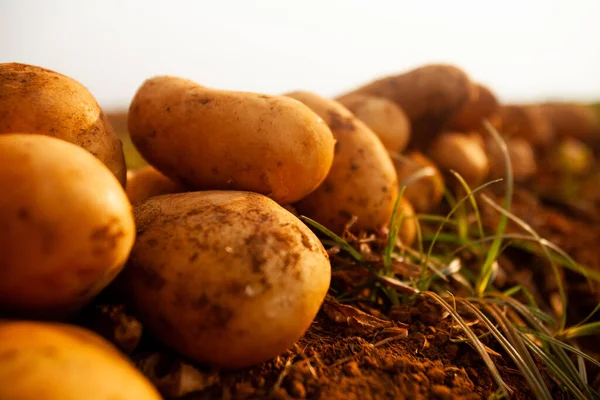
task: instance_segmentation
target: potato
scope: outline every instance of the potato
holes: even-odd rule
[[[178,193],[186,190],[182,185],[170,179],[151,166],[148,165],[133,171],[128,171],[126,192],[131,204],[135,205],[148,199],[148,198],[164,194]]]
[[[509,155],[515,181],[524,181],[533,177],[537,171],[537,164],[534,151],[530,143],[525,139],[521,137],[508,137],[505,141]],[[490,179],[504,178],[506,175],[506,169],[504,155],[496,141],[492,138],[487,138],[485,145],[490,164]]]
[[[414,209],[411,203],[404,196],[400,200],[397,211],[397,218],[402,217],[398,237],[403,245],[407,246],[411,246],[414,242],[416,238],[417,230],[417,222]]]
[[[29,134],[0,134],[0,312],[20,317],[59,318],[78,310],[103,289],[121,270],[133,245],[135,230],[131,207],[122,187],[112,173],[96,158],[76,145],[49,136]]]
[[[331,170],[322,185],[314,192],[296,204],[299,212],[317,221],[337,233],[342,233],[346,225],[354,215],[358,218],[353,226],[353,230],[376,230],[389,224],[398,192],[396,172],[388,153],[376,134],[338,102],[323,98],[311,92],[298,91],[286,94],[304,103],[325,120],[333,133],[336,140],[335,154]]]
[[[458,131],[462,132],[475,131],[483,131],[483,120],[486,119],[491,122],[495,121],[499,112],[499,103],[495,95],[486,87],[480,84],[474,84],[469,100],[462,105],[458,110],[456,110],[448,122],[446,128],[451,131]]]
[[[281,204],[295,202],[315,190],[324,179],[332,165],[334,138],[323,120],[301,103],[285,97],[210,89],[201,86],[189,80],[174,77],[162,76],[147,80],[138,91],[130,106],[128,124],[132,140],[145,159],[168,177],[196,190],[217,189],[246,190],[264,194]]]
[[[161,396],[145,377],[108,342],[92,332],[72,325],[23,321],[0,321],[0,399],[23,400],[102,400],[115,399],[160,400]]]
[[[521,137],[525,139],[535,147],[542,148],[546,148],[554,142],[555,134],[549,121],[539,106],[531,105],[507,105],[500,108],[500,112],[502,123],[502,134],[511,137]]]
[[[570,137],[587,143],[596,145],[600,143],[600,118],[593,108],[585,104],[569,103],[547,103],[540,106],[543,114],[549,122],[555,133],[559,137]]]
[[[336,99],[343,105],[351,111],[356,117],[362,121],[377,134],[383,144],[390,152],[401,153],[406,147],[410,138],[410,121],[405,113],[394,103],[388,99],[378,97],[359,94],[353,94]]]
[[[84,148],[104,163],[124,186],[126,178],[126,166],[121,142],[115,134],[111,125],[100,107],[90,92],[77,81],[55,72],[35,66],[15,63],[0,64],[0,133],[37,133],[59,138]]]
[[[294,216],[270,199],[260,194],[235,191],[206,191],[165,195],[152,198],[136,207],[135,216],[138,232],[138,238],[123,276],[141,320],[156,337],[177,351],[201,363],[226,368],[244,367],[267,360],[286,350],[305,332],[316,315],[329,287],[330,267],[327,254],[316,236]]]
[[[474,89],[467,75],[461,70],[453,66],[441,64],[433,64],[417,68],[403,74],[381,78],[348,94],[364,94],[387,98],[396,103],[408,116],[411,122],[411,147],[426,149],[434,136],[438,135],[449,118],[468,101]]]
[[[546,156],[547,161],[546,165],[551,171],[569,175],[585,175],[591,171],[595,164],[595,158],[592,149],[583,142],[572,137],[564,137],[550,150]]]
[[[438,165],[441,170],[454,170],[464,179],[471,188],[478,186],[483,183],[487,176],[489,171],[489,161],[484,150],[477,141],[466,134],[450,132],[447,132],[439,136],[431,146],[429,151],[429,155],[434,163]]]
[[[405,189],[403,195],[411,204],[418,213],[428,213],[434,210],[442,201],[444,192],[444,178],[435,164],[421,153],[416,151],[409,154],[405,157],[397,157],[394,161],[399,181],[401,185],[406,179],[410,179],[413,175],[423,168],[427,167],[432,168],[434,174],[422,177],[408,184]]]

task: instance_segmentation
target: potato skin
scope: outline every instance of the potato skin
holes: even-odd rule
[[[336,99],[343,105],[351,111],[357,118],[365,123],[371,130],[377,134],[383,144],[390,152],[401,153],[406,147],[410,138],[410,121],[404,111],[389,99],[361,94],[352,94]]]
[[[354,215],[358,218],[352,229],[357,231],[364,230],[376,230],[389,224],[398,192],[396,171],[387,151],[375,133],[343,106],[334,100],[327,99],[313,93],[304,91],[295,91],[285,95],[296,99],[305,104],[326,121],[336,140],[335,154],[332,167],[322,185],[315,191],[296,204],[298,211],[324,225],[336,233],[341,233]]]
[[[125,399],[148,400],[160,400],[161,396],[148,380],[108,342],[92,332],[72,325],[23,321],[0,321],[0,398],[20,400],[79,400],[83,398],[87,400]]]
[[[473,87],[467,75],[461,70],[451,65],[439,64],[433,64],[420,67],[399,75],[388,76],[372,82],[349,93],[350,94],[366,94],[386,98],[392,100],[407,114],[411,121],[411,141],[409,147],[414,148],[426,149],[433,137],[439,134],[449,118],[469,100]]]
[[[178,193],[186,190],[184,186],[170,179],[150,165],[147,165],[133,171],[128,171],[127,178],[126,193],[132,205],[140,203],[152,197],[164,194]]]
[[[155,336],[177,351],[199,362],[223,368],[235,368],[249,366],[269,359],[286,350],[305,332],[316,315],[329,287],[331,271],[327,254],[316,236],[295,217],[269,198],[256,193],[233,191],[208,191],[165,195],[152,198],[136,207],[135,216],[138,229],[138,238],[123,276],[141,320]]]
[[[310,193],[323,181],[332,164],[334,141],[331,132],[322,120],[304,105],[289,98],[205,88],[189,80],[166,76],[149,79],[141,86],[131,104],[128,119],[128,125],[132,140],[142,155],[162,173],[192,189],[202,190],[213,189],[246,190],[264,194],[281,204],[294,202]]]
[[[451,169],[457,172],[473,189],[484,182],[488,175],[489,171],[489,161],[484,149],[479,142],[467,134],[451,132],[446,132],[441,135],[433,142],[429,151],[429,155],[433,162],[438,165],[443,172],[447,172]]]
[[[571,137],[596,146],[600,143],[600,118],[593,108],[585,104],[556,102],[539,105],[544,116],[549,122],[556,135],[561,138]]]
[[[131,207],[122,187],[113,175],[98,159],[74,144],[44,135],[26,134],[0,134],[0,239],[0,315],[4,313],[20,317],[61,318],[81,308],[105,287],[121,270],[133,245],[135,230]]]
[[[532,145],[525,139],[521,137],[507,137],[505,141],[511,163],[514,181],[525,181],[531,178],[536,174],[538,169],[535,154]],[[492,138],[488,138],[485,142],[485,149],[489,159],[490,167],[490,179],[504,178],[506,174],[506,169],[504,155],[496,141]]]
[[[423,168],[428,167],[435,169],[433,176],[426,176],[412,182],[406,186],[403,195],[411,204],[418,213],[428,213],[434,210],[442,201],[445,187],[443,176],[437,167],[429,158],[425,157],[421,152],[415,151],[400,159],[394,160],[400,186],[404,180],[409,178]]]
[[[95,99],[85,87],[75,80],[50,70],[30,65],[14,63],[0,64],[0,134],[17,132],[42,134],[58,138],[75,144],[85,149],[102,161],[113,173],[122,185],[126,184],[126,166],[121,142],[115,133],[110,123]]]
[[[483,126],[482,120],[486,119],[492,122],[498,117],[500,106],[498,99],[490,89],[480,84],[474,84],[468,101],[463,104],[452,116],[448,122],[446,128],[450,131],[468,132],[471,131],[483,131]]]
[[[537,148],[548,148],[555,140],[555,133],[550,122],[540,106],[534,105],[517,105],[515,104],[502,106],[500,110],[502,128],[501,133],[506,136],[511,137],[522,137]]]

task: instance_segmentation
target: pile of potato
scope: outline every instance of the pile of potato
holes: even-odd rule
[[[501,105],[489,89],[471,81],[463,71],[449,65],[430,65],[373,82],[333,100],[302,90],[277,96],[212,89],[183,78],[160,76],[146,80],[134,95],[128,114],[128,127],[133,144],[150,165],[134,171],[126,171],[122,147],[107,118],[86,88],[68,77],[33,65],[0,63],[0,308],[0,399],[76,399],[85,391],[90,399],[119,398],[154,399],[161,396],[136,369],[107,342],[91,332],[60,322],[80,311],[107,287],[116,288],[153,336],[180,353],[200,363],[223,368],[239,368],[265,361],[286,350],[309,328],[327,294],[331,273],[328,255],[317,237],[296,215],[306,215],[335,232],[385,232],[399,197],[399,187],[423,167],[435,171],[408,185],[398,206],[403,219],[400,238],[404,246],[412,245],[416,236],[415,213],[432,213],[441,202],[451,168],[473,186],[503,174],[502,152],[486,133],[483,123],[485,118],[504,133],[517,179],[529,179],[537,170],[536,155],[559,151],[563,158],[574,157],[600,141],[600,122],[584,106],[563,104],[533,106]]]

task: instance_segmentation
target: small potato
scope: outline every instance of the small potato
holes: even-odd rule
[[[373,96],[358,94],[352,94],[336,99],[343,105],[351,111],[358,119],[362,121],[372,130],[377,134],[383,144],[390,152],[401,153],[406,147],[410,138],[410,121],[405,113],[394,103],[388,99]]]
[[[144,201],[151,197],[166,194],[177,193],[185,191],[185,188],[180,184],[170,179],[151,166],[148,165],[134,171],[128,171],[126,190],[127,195],[132,205],[135,205]]]
[[[387,98],[396,103],[408,116],[411,122],[411,147],[426,149],[434,136],[438,135],[450,117],[468,101],[474,89],[467,75],[461,70],[451,65],[433,64],[420,67],[399,75],[391,76],[379,79],[349,93],[350,94],[363,94]]]
[[[594,154],[591,148],[583,142],[572,137],[565,137],[558,142],[548,153],[546,157],[548,161],[547,166],[553,171],[564,174],[571,175],[585,175],[594,167],[595,161]]]
[[[18,317],[61,318],[81,308],[102,290],[121,270],[133,245],[135,230],[131,207],[123,188],[111,172],[96,158],[76,145],[49,136],[29,134],[5,134],[0,136],[0,313]]]
[[[223,189],[252,191],[263,194],[282,204],[295,202],[315,190],[325,178],[331,166],[333,158],[334,138],[326,124],[306,106],[289,98],[205,88],[189,80],[166,76],[148,79],[139,89],[131,104],[128,117],[128,128],[133,142],[145,159],[168,177],[194,190]]]
[[[469,100],[462,105],[452,116],[448,122],[446,128],[451,131],[467,132],[470,131],[481,131],[483,128],[483,120],[486,119],[491,122],[495,120],[496,116],[500,109],[499,103],[495,95],[486,87],[480,84],[474,84]]]
[[[600,142],[600,117],[593,108],[585,104],[569,103],[547,103],[540,106],[543,114],[550,124],[558,137],[571,137],[593,145],[598,145]]]
[[[0,321],[0,400],[104,400],[113,399],[160,400],[161,396],[146,378],[111,344],[93,332],[72,325],[23,321]]]
[[[539,106],[531,105],[509,105],[501,107],[500,112],[502,123],[502,134],[508,137],[521,137],[525,139],[535,147],[546,148],[554,142],[555,134],[549,121]]]
[[[55,72],[35,66],[15,63],[0,64],[0,134],[17,132],[43,134],[71,142],[85,149],[102,161],[112,172],[123,186],[125,185],[126,175],[125,161],[121,143],[108,120],[92,94],[80,83],[70,78]]]
[[[304,103],[325,120],[336,139],[335,155],[331,169],[323,184],[314,192],[296,204],[298,211],[322,224],[336,233],[342,233],[346,225],[354,215],[358,218],[353,226],[353,230],[376,230],[389,224],[398,192],[396,171],[388,153],[376,134],[338,102],[324,98],[310,92],[297,91],[286,94]]]
[[[438,165],[441,170],[454,170],[473,188],[483,183],[487,176],[489,171],[489,161],[483,149],[477,141],[465,134],[448,132],[441,135],[437,138],[430,148],[429,155],[434,163]]]
[[[416,238],[417,230],[417,222],[414,209],[411,203],[404,197],[402,197],[399,203],[397,211],[397,218],[402,218],[399,232],[398,237],[404,246],[411,246],[414,242]]]
[[[208,191],[165,195],[152,198],[136,207],[135,216],[139,235],[124,273],[124,285],[128,288],[144,326],[167,345],[198,362],[225,368],[245,367],[267,360],[286,350],[305,332],[316,315],[329,287],[331,271],[327,254],[317,237],[294,216],[270,199],[256,193],[232,191]]]
[[[513,172],[513,176],[516,181],[525,181],[533,177],[537,172],[537,164],[535,154],[531,145],[526,139],[519,137],[508,137],[505,141],[510,159]],[[488,138],[485,143],[486,153],[488,156],[490,164],[490,179],[504,178],[506,174],[506,169],[504,155],[498,144],[493,138]]]
[[[422,213],[428,213],[434,210],[442,201],[444,192],[444,178],[435,164],[421,153],[416,151],[409,154],[405,157],[399,157],[394,160],[399,182],[402,186],[402,182],[410,178],[421,169],[427,167],[431,168],[434,174],[422,177],[412,182],[406,186],[403,197],[409,201],[417,212]]]

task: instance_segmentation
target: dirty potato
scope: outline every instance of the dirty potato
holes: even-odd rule
[[[286,350],[305,332],[316,315],[329,287],[330,267],[327,254],[316,236],[294,216],[270,199],[260,194],[235,191],[208,191],[165,195],[152,198],[137,206],[135,210],[138,237],[123,277],[143,324],[159,339],[177,351],[201,363],[226,368],[244,367],[267,360]]]
[[[134,241],[135,231],[131,207],[123,188],[111,172],[96,158],[76,145],[49,136],[30,134],[0,134],[0,315],[7,314],[18,317],[55,318],[63,317],[77,310],[87,303],[97,294],[118,274],[125,262]]]
[[[365,123],[372,131],[376,133],[385,147],[390,151],[396,153],[401,153],[406,147],[410,138],[410,121],[402,109],[389,99],[361,94],[352,94],[336,99],[343,105],[351,111],[357,118]]]
[[[414,69],[403,74],[386,77],[377,80],[353,91],[348,94],[364,94],[387,98],[396,103],[408,116],[411,122],[411,147],[426,149],[434,136],[438,135],[450,117],[470,99],[473,87],[467,75],[461,70],[451,65],[437,64],[431,64]]]
[[[297,91],[285,94],[304,103],[325,120],[336,139],[335,153],[332,167],[324,182],[317,190],[300,201],[296,205],[299,212],[317,221],[337,233],[341,233],[354,215],[357,219],[352,230],[376,230],[389,223],[398,192],[396,171],[392,162],[385,148],[375,133],[338,102],[324,98],[310,92]]]
[[[74,326],[65,324],[19,321],[0,321],[0,399],[31,400],[79,400],[83,398],[87,400],[127,399],[146,400],[160,400],[161,396],[146,378],[111,344],[93,332]]]
[[[35,66],[15,63],[0,64],[0,134],[17,132],[43,134],[71,142],[87,150],[106,165],[124,186],[126,178],[126,169],[122,145],[105,115],[95,99],[89,91],[77,81],[55,72]]]
[[[126,193],[132,205],[135,205],[148,199],[148,198],[164,194],[178,193],[187,190],[182,185],[170,179],[151,166],[147,165],[136,170],[128,171],[127,178]]]
[[[464,132],[475,131],[483,131],[483,121],[486,120],[494,124],[499,116],[499,110],[500,106],[496,96],[492,93],[490,89],[480,84],[474,84],[468,101],[463,104],[452,116],[446,126],[447,130]]]
[[[166,76],[148,79],[138,90],[130,106],[128,117],[128,125],[132,140],[144,158],[168,177],[195,190],[223,189],[252,191],[266,195],[281,204],[291,203],[309,194],[323,181],[332,164],[334,139],[327,125],[314,113],[304,105],[289,98],[251,93],[209,89],[189,80]]]
[[[431,173],[409,183],[404,190],[403,197],[409,201],[417,212],[422,213],[428,213],[434,210],[442,201],[444,192],[444,180],[442,175],[436,165],[428,158],[418,151],[414,151],[405,156],[394,157],[394,162],[400,184],[407,180],[411,180],[418,171],[424,168],[429,168]]]
[[[429,150],[429,155],[433,162],[444,172],[455,171],[473,188],[483,183],[489,172],[489,160],[482,146],[470,136],[466,134],[450,132],[446,132],[438,137],[432,144]]]

